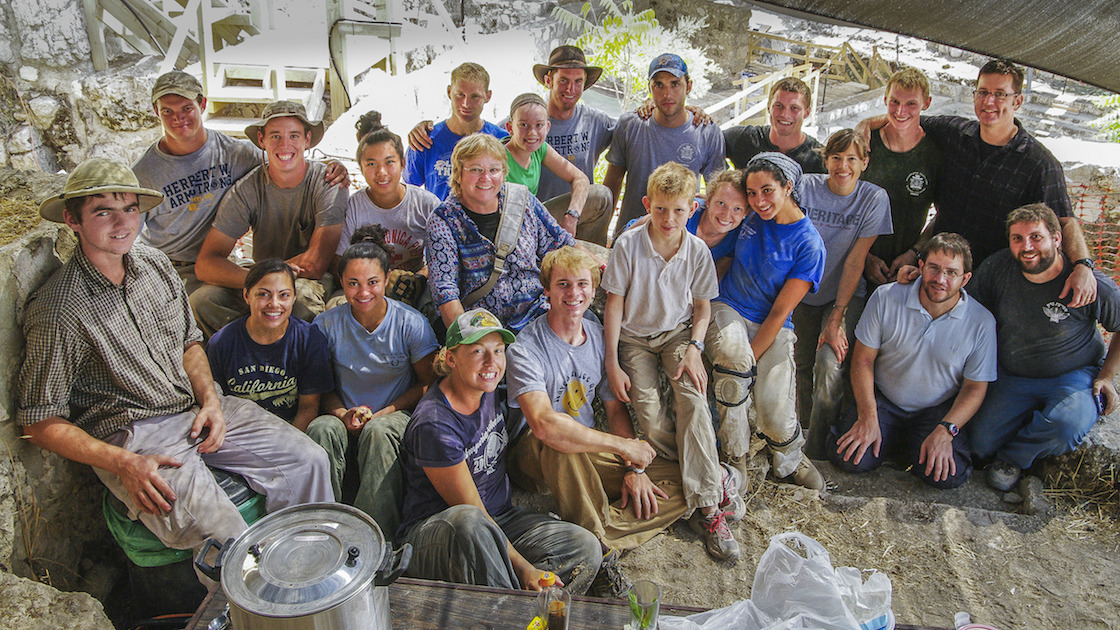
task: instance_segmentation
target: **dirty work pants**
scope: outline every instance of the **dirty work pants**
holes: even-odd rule
[[[719,416],[719,439],[722,450],[728,457],[742,457],[749,452],[751,430],[749,424],[748,412],[754,379],[751,373],[756,364],[744,319],[733,308],[722,302],[711,302],[712,316],[705,340],[705,356],[712,365],[712,386]]]
[[[577,224],[575,238],[579,240],[588,241],[602,246],[606,245],[608,228],[614,209],[614,201],[610,190],[601,184],[592,184],[586,201]],[[563,219],[570,206],[571,194],[567,193],[543,202],[543,204],[553,217],[559,222]]]
[[[515,507],[489,519],[484,511],[476,506],[463,504],[450,507],[414,525],[402,540],[413,545],[413,556],[405,575],[418,578],[512,589],[523,588],[507,552],[507,540],[529,562],[542,571],[550,571],[558,575],[572,594],[581,595],[588,590],[597,572],[603,556],[599,542],[592,533],[574,524]]]
[[[817,348],[818,340],[833,309],[834,301],[822,306],[798,305],[793,311],[792,320],[796,334],[795,354],[798,412],[800,423],[808,432],[804,449],[809,459],[825,459],[825,442],[831,426],[838,419],[846,392],[850,390],[848,375],[851,354],[855,341],[855,329],[866,303],[864,297],[853,297],[850,301],[842,324],[848,343],[848,353],[843,362],[839,362],[831,346],[825,345]]]
[[[621,332],[618,351],[620,367],[629,376],[631,383],[629,394],[639,428],[660,456],[679,463],[687,506],[692,509],[717,505],[722,497],[722,471],[719,465],[713,425],[706,395],[697,390],[687,373],[675,380],[670,379],[675,417],[667,413],[658,389],[660,374],[673,375],[678,368],[691,337],[691,326],[682,323],[673,330],[650,337],[636,337]]]
[[[562,453],[546,445],[529,431],[525,431],[511,446],[507,461],[507,469],[510,479],[525,489],[540,492],[549,491],[557,504],[560,517],[590,531],[608,547],[622,551],[636,548],[668,527],[688,511],[684,496],[679,464],[661,457],[656,458],[645,470],[645,474],[670,498],[657,500],[658,513],[646,520],[636,518],[633,506],[621,507],[621,489],[626,470],[622,458],[612,453]]]
[[[877,416],[881,435],[880,456],[876,457],[869,447],[857,465],[854,461],[845,461],[837,451],[837,441],[854,426],[858,418],[858,408],[853,404],[832,427],[826,443],[827,458],[838,468],[849,473],[860,473],[875,470],[893,453],[900,453],[906,464],[912,466],[911,472],[926,483],[941,490],[959,487],[968,479],[972,470],[971,458],[966,435],[962,433],[953,439],[953,456],[957,473],[941,481],[935,481],[933,476],[925,473],[925,465],[919,463],[922,443],[933,432],[948,413],[956,399],[955,395],[938,406],[908,412],[898,407],[876,390],[875,395]]]
[[[227,428],[222,448],[212,453],[197,453],[197,446],[202,440],[188,437],[197,410],[134,421],[129,426],[106,437],[105,441],[140,455],[168,455],[183,463],[178,467],[162,466],[158,472],[170,485],[176,496],[171,512],[161,515],[143,514],[117,475],[94,467],[100,480],[127,507],[129,518],[140,521],[168,548],[199,550],[208,537],[222,541],[239,536],[247,527],[238,510],[215,480],[208,466],[240,474],[255,492],[265,495],[267,513],[304,503],[333,501],[325,452],[299,430],[250,401],[221,395],[220,401]]]
[[[197,323],[207,339],[231,321],[250,312],[243,296],[243,289],[234,289],[207,284],[203,284],[188,297]],[[324,309],[326,289],[321,281],[303,278],[297,278],[295,287],[296,291],[296,300],[292,308],[292,315],[309,322]]]
[[[757,432],[766,442],[771,454],[771,463],[775,476],[785,477],[793,473],[802,458],[802,447],[805,441],[796,416],[794,366],[793,351],[796,337],[790,329],[783,327],[779,331],[771,345],[757,360],[758,375],[753,390],[754,414]],[[761,325],[742,319],[749,335],[753,339]]]
[[[996,458],[1024,469],[1031,467],[1038,458],[1070,452],[1076,448],[1098,419],[1100,413],[1092,394],[1092,382],[1101,369],[1098,363],[1049,378],[1030,378],[1014,376],[1000,369],[997,380],[989,385],[985,400],[967,427],[974,455],[979,459]]]
[[[372,517],[378,524],[387,540],[393,541],[400,523],[400,511],[403,503],[404,477],[399,455],[404,433],[410,418],[408,412],[399,411],[369,420],[355,439],[360,481],[353,505]],[[336,501],[341,501],[343,476],[346,466],[346,459],[351,437],[342,421],[333,415],[323,415],[312,421],[307,430],[307,435],[327,452],[330,465],[331,484]]]

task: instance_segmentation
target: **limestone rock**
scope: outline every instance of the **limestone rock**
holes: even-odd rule
[[[31,113],[31,122],[37,129],[44,130],[50,127],[54,122],[61,107],[59,101],[53,97],[44,95],[34,98],[27,103]]]
[[[138,73],[135,68],[127,68],[126,71],[109,71],[94,74],[81,80],[81,91],[85,101],[77,103],[82,110],[88,109],[108,129],[114,131],[136,131],[157,126],[158,122],[151,107],[150,98],[154,77],[148,77]]]
[[[19,73],[20,78],[30,83],[38,81],[39,73],[38,69],[32,66],[25,65],[20,67]]]
[[[8,151],[13,154],[20,153],[25,153],[34,149],[35,145],[35,135],[31,127],[27,125],[23,125],[16,130],[9,139],[7,147]]]
[[[62,592],[50,586],[19,577],[9,573],[0,573],[0,627],[15,629],[44,628],[65,628],[69,630],[113,630],[113,625],[106,616],[102,604],[88,594],[81,592]]]
[[[79,65],[90,66],[90,49],[81,2],[70,0],[38,0],[34,2],[9,2],[16,31],[19,35],[19,53],[25,63],[61,68]],[[35,79],[26,79],[32,83]]]
[[[27,152],[26,153],[10,154],[11,167],[17,170],[30,171],[43,170],[39,164],[35,152]]]

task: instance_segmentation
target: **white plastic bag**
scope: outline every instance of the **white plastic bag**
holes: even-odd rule
[[[772,537],[767,550],[760,560],[753,583],[751,600],[763,614],[782,621],[771,629],[813,628],[819,630],[894,630],[894,620],[890,610],[891,598],[891,585],[887,576],[876,571],[864,583],[859,570],[849,567],[833,569],[827,550],[815,540],[798,532],[788,532]]]

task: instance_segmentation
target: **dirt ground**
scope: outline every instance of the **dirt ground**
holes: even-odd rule
[[[979,473],[962,488],[945,492],[928,488],[904,471],[888,467],[856,478],[821,462],[830,489],[820,494],[793,486],[756,481],[748,491],[748,515],[731,528],[743,551],[735,564],[712,561],[699,538],[682,522],[621,559],[630,579],[647,578],[663,585],[664,601],[716,609],[749,597],[757,565],[772,535],[797,530],[821,542],[830,552],[833,565],[883,570],[892,580],[894,613],[899,623],[951,629],[955,612],[968,610],[974,622],[989,624],[1002,630],[1026,628],[1120,628],[1120,566],[1115,562],[1120,541],[1115,502],[1102,508],[1046,493],[1056,506],[1049,514],[1030,516],[1014,513],[1016,507],[985,486]]]

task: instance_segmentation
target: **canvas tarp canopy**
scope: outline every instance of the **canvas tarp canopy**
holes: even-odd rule
[[[1120,93],[1120,0],[755,0],[760,8],[830,19],[845,23],[884,30],[956,47],[986,55],[1000,57]]]

